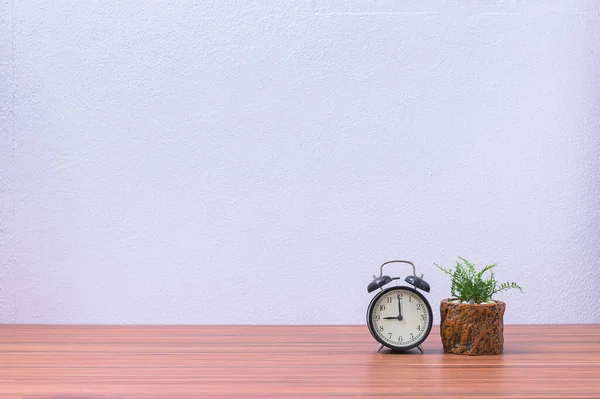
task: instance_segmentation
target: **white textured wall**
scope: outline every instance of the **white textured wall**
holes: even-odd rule
[[[451,266],[460,254],[481,265],[497,261],[500,280],[517,280],[527,294],[512,292],[498,298],[508,302],[506,323],[600,322],[597,304],[600,293],[600,8],[591,1],[336,0],[243,2],[215,0],[45,2],[41,0],[0,0],[0,322],[26,323],[362,323],[369,299],[365,286],[384,260],[401,258],[413,260],[432,286],[430,298],[437,316],[439,299],[449,294],[449,282],[432,264]],[[405,277],[409,268],[389,268]]]

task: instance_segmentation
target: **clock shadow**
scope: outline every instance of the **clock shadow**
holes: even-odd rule
[[[417,348],[410,349],[405,351],[395,351],[391,349],[387,348],[383,348],[382,350],[377,353],[377,354],[382,355],[382,354],[389,355],[404,356],[419,355],[423,355],[423,353]]]

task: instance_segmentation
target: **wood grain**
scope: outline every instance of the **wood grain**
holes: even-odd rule
[[[438,326],[434,327],[424,346],[424,356],[415,350],[405,354],[375,353],[378,345],[371,337],[366,326],[56,326],[0,325],[0,398],[57,399],[192,398],[344,398],[349,397],[406,398],[511,398],[600,398],[600,325],[505,325],[504,355],[471,357],[443,353]]]

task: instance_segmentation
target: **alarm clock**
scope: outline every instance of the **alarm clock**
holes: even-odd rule
[[[367,285],[368,294],[376,290],[380,290],[372,299],[367,309],[367,324],[371,334],[380,344],[378,354],[385,346],[395,352],[404,352],[416,347],[423,353],[422,343],[426,340],[431,330],[433,321],[433,315],[431,307],[424,295],[419,290],[430,293],[430,285],[422,279],[423,275],[417,276],[416,270],[413,263],[405,260],[393,260],[383,263],[380,267],[380,276],[373,275],[374,280]],[[404,263],[412,266],[413,274],[406,277],[404,281],[413,287],[399,285],[383,288],[386,285],[401,278],[383,275],[383,267],[392,263]]]

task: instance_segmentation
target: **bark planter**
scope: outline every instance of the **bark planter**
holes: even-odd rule
[[[504,327],[503,318],[506,306],[504,302],[498,301],[494,304],[479,304],[455,303],[442,300],[440,306],[441,320],[440,331],[443,347],[445,352],[464,355],[494,355],[502,353],[504,340],[503,331]]]

